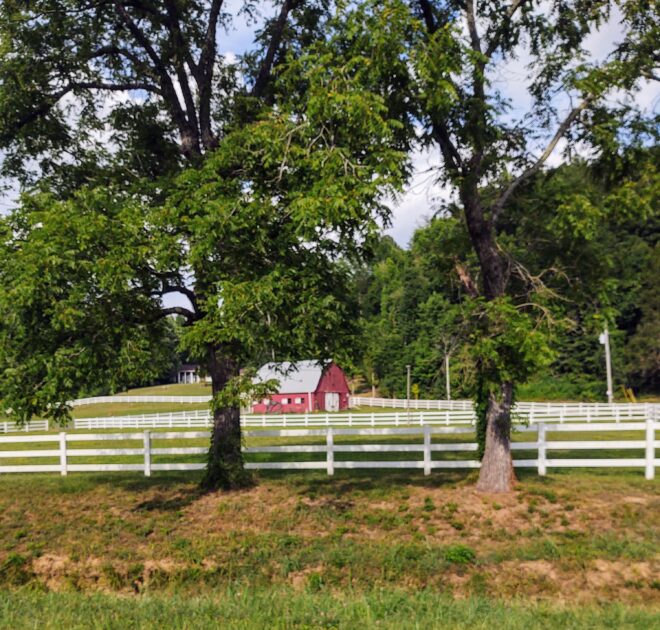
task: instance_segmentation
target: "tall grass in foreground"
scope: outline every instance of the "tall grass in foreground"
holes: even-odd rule
[[[395,591],[349,592],[338,595],[319,592],[272,589],[261,591],[225,591],[212,598],[191,599],[146,597],[133,599],[98,594],[91,596],[74,593],[44,593],[33,591],[0,592],[0,628],[78,629],[85,628],[130,629],[243,628],[422,628],[481,629],[500,628],[510,630],[605,628],[650,630],[660,627],[660,614],[647,610],[616,605],[569,607],[542,605],[504,604],[485,599],[456,600],[428,591],[412,594]]]

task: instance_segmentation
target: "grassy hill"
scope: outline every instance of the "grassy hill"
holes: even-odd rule
[[[654,628],[660,623],[660,557],[658,553],[660,484],[644,481],[640,473],[565,471],[541,479],[526,473],[511,496],[485,496],[474,492],[472,473],[442,472],[427,478],[415,473],[340,472],[333,479],[317,473],[262,474],[256,487],[241,492],[202,494],[194,474],[160,474],[151,479],[129,474],[79,474],[64,478],[42,475],[0,477],[0,589],[0,628],[28,627],[35,614],[52,624],[39,627],[85,627],[85,611],[93,610],[98,627],[212,627],[223,620],[230,627],[404,627],[414,617],[419,628],[447,627],[559,628]]]

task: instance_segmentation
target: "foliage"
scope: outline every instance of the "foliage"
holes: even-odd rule
[[[291,90],[289,99],[228,132],[214,150],[175,177],[162,181],[157,203],[150,187],[84,187],[64,200],[42,193],[24,196],[22,205],[2,221],[2,334],[0,398],[22,421],[37,413],[64,420],[69,410],[61,403],[105,382],[115,390],[134,382],[137,374],[155,370],[152,352],[164,332],[163,318],[176,314],[186,320],[181,342],[190,357],[205,362],[213,379],[216,412],[239,405],[250,385],[241,368],[256,367],[274,354],[281,359],[341,357],[352,332],[353,306],[345,288],[350,278],[349,258],[363,256],[387,213],[380,194],[398,189],[406,161],[393,140],[399,126],[388,118],[382,98],[360,88],[339,58],[334,65],[317,50],[290,60],[289,69],[280,79],[283,85],[302,80],[306,89]],[[189,305],[163,308],[162,296],[180,293]]]
[[[474,364],[481,358],[492,379],[500,372],[519,381],[518,398],[602,400],[604,389],[604,356],[597,337],[608,320],[613,351],[615,383],[648,392],[657,391],[652,364],[658,336],[653,334],[655,262],[657,255],[657,181],[653,151],[638,152],[634,164],[629,158],[627,172],[604,179],[599,166],[577,161],[539,174],[513,198],[509,220],[502,222],[499,234],[528,278],[543,278],[543,290],[535,296],[535,306],[517,307],[509,299],[490,307],[467,296],[454,269],[457,260],[474,275],[478,274],[473,256],[466,254],[467,244],[452,206],[415,232],[409,251],[388,244],[362,274],[361,305],[367,347],[364,362],[373,365],[383,395],[405,394],[405,364],[413,364],[413,382],[419,383],[422,397],[444,397],[442,355],[439,349],[453,330],[458,345],[451,355],[452,388],[461,396],[472,396],[482,401],[482,416],[486,408],[485,390],[479,384]]]

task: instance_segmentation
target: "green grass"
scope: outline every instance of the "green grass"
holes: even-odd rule
[[[497,627],[513,630],[532,630],[565,628],[580,629],[600,628],[653,630],[660,627],[660,617],[651,611],[617,605],[591,606],[557,606],[514,603],[510,604],[474,597],[461,601],[430,591],[412,593],[394,590],[378,590],[361,593],[330,593],[320,583],[304,592],[297,592],[290,589],[262,590],[246,590],[239,587],[209,597],[188,599],[179,597],[147,597],[135,600],[128,605],[124,599],[106,595],[87,596],[76,593],[7,592],[0,594],[0,628],[79,629],[85,628],[124,629],[257,628],[285,629],[290,628],[416,628],[485,629]]]
[[[118,395],[143,396],[149,395],[170,396],[196,396],[211,395],[211,383],[198,383],[196,384],[169,384],[145,387],[137,388],[118,393]]]
[[[426,478],[420,472],[388,471],[338,471],[333,479],[322,473],[259,473],[256,487],[233,493],[202,494],[197,485],[202,473],[162,473],[150,478],[128,473],[53,475],[8,475],[0,477],[0,588],[115,593],[124,595],[190,597],[234,590],[259,593],[293,591],[358,599],[380,592],[406,591],[412,598],[420,592],[507,601],[613,602],[651,607],[660,605],[658,512],[660,488],[635,471],[563,471],[541,479],[530,472],[520,472],[516,492],[501,496],[480,495],[474,491],[475,473],[459,471],[437,472]]]

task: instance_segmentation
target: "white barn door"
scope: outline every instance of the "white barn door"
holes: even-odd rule
[[[325,403],[326,411],[333,412],[339,411],[339,393],[333,392],[325,392]]]

